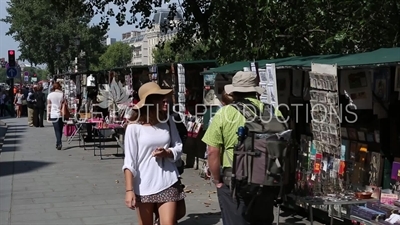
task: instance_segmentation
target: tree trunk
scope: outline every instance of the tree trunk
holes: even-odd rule
[[[56,73],[55,68],[54,62],[51,62],[47,64],[49,72],[51,73],[49,74],[53,74],[52,75]]]

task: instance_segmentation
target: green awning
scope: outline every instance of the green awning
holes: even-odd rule
[[[236,62],[228,64],[215,68],[203,72],[200,74],[210,74],[214,73],[223,74],[233,74],[239,71],[242,71],[244,67],[248,67],[249,66],[249,62],[245,61],[238,61],[240,62]]]
[[[329,64],[337,64],[339,68],[354,67],[372,66],[387,65],[391,65],[400,64],[400,47],[396,48],[382,48],[371,52],[361,53],[346,55],[336,54],[326,55],[304,56],[306,57],[298,56],[290,57],[286,58],[265,60],[258,60],[259,68],[265,68],[265,64],[274,63],[277,69],[288,68],[310,68],[312,63]],[[233,74],[239,71],[243,71],[243,67],[249,67],[250,63],[249,61],[239,61],[206,71],[201,74],[217,73],[222,74]]]
[[[335,57],[327,59],[318,59],[312,62],[315,63],[328,64],[336,64],[340,67],[357,67],[370,66],[389,65],[400,64],[400,48],[382,48],[371,52],[360,53],[347,55],[342,55]]]

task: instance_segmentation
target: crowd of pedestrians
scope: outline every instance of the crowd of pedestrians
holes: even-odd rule
[[[3,88],[0,91],[0,117],[15,117],[20,118],[26,116],[28,119],[28,125],[31,127],[44,127],[43,121],[44,121],[45,110],[46,100],[46,96],[41,85],[27,85],[23,86],[17,86],[13,87],[12,92],[12,96],[10,91]]]

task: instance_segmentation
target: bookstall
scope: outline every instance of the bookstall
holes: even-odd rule
[[[367,206],[366,202],[377,202],[384,207],[389,205],[385,199],[390,197],[397,200],[396,195],[400,186],[400,150],[399,119],[400,111],[399,93],[400,89],[400,53],[400,48],[384,48],[371,52],[348,55],[334,55],[299,57],[290,57],[285,59],[261,60],[254,64],[247,62],[237,62],[203,72],[205,85],[214,82],[214,87],[218,86],[218,77],[229,77],[242,70],[256,70],[260,78],[260,85],[267,91],[259,98],[263,101],[276,104],[270,97],[274,95],[281,111],[286,109],[279,104],[287,104],[289,109],[283,116],[290,116],[290,124],[300,145],[296,170],[296,185],[291,197],[298,205],[324,211],[332,218],[350,219],[353,205]],[[210,91],[205,91],[204,102],[212,102],[218,92],[218,88],[214,88],[214,94]],[[268,84],[268,70],[275,72],[276,81],[275,86]]]
[[[394,224],[397,216],[389,214],[383,215],[381,210],[388,208],[397,210],[398,195],[396,183],[398,179],[398,169],[396,169],[396,158],[391,162],[398,147],[393,142],[399,143],[396,135],[394,142],[390,131],[398,131],[393,126],[398,119],[390,118],[396,109],[391,99],[395,93],[396,102],[399,94],[394,92],[390,81],[396,77],[395,66],[400,60],[399,48],[395,49],[381,49],[373,52],[335,57],[329,60],[315,60],[315,62],[327,64],[334,63],[338,66],[336,100],[339,104],[339,110],[332,107],[329,111],[325,110],[315,115],[315,110],[325,104],[320,97],[334,94],[333,90],[325,91],[315,87],[315,77],[319,78],[321,84],[332,79],[320,79],[330,74],[328,69],[323,70],[319,74],[314,71],[316,64],[312,64],[310,73],[304,65],[303,82],[303,90],[310,89],[309,94],[304,93],[301,100],[292,95],[296,103],[303,102],[306,108],[311,109],[306,121],[300,121],[303,127],[308,124],[307,129],[300,129],[301,150],[299,152],[296,178],[297,182],[293,197],[298,204],[305,207],[310,204],[309,199],[316,198],[329,198],[331,202],[339,202],[341,203],[331,207],[325,201],[323,205],[313,207],[323,211],[327,211],[331,218],[350,219],[363,224]],[[340,119],[337,128],[337,140],[339,144],[334,155],[318,142],[325,140],[331,141],[332,129],[327,131],[320,122],[322,114],[331,117],[330,112],[340,112],[332,118]],[[351,198],[357,201],[348,200],[340,202],[340,198]],[[305,86],[310,82],[310,87]],[[333,128],[332,124],[327,125]],[[331,118],[330,123],[334,122]]]
[[[199,158],[203,158],[205,150],[204,144],[201,140],[204,133],[203,129],[203,117],[205,109],[203,106],[203,77],[199,74],[208,69],[217,65],[215,60],[205,60],[201,61],[195,61],[178,63],[162,64],[158,64],[155,69],[157,72],[157,81],[162,88],[172,88],[174,92],[173,104],[177,107],[174,107],[174,111],[179,113],[182,121],[186,125],[188,132],[183,151],[186,155],[186,165],[190,167],[192,166],[197,168]]]

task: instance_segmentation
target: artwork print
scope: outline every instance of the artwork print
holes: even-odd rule
[[[358,140],[357,133],[356,129],[354,128],[347,128],[347,131],[349,139],[354,140]]]
[[[274,74],[273,71],[272,67],[267,65],[266,67],[267,79],[269,80],[267,80],[269,84],[274,84],[275,82]]]
[[[369,185],[374,186],[380,186],[381,179],[380,175],[381,169],[383,165],[382,162],[382,158],[380,154],[372,151],[371,156],[369,172]]]
[[[260,84],[262,82],[268,82],[267,73],[266,71],[259,71]]]
[[[400,91],[400,66],[398,66],[396,67],[395,80],[395,91]]]
[[[374,83],[373,90],[376,96],[382,100],[382,101],[386,101],[388,100],[389,90],[390,74],[390,70],[388,69],[377,69],[379,70],[375,70],[373,74],[374,79]]]
[[[215,85],[215,81],[216,75],[214,74],[208,74],[204,75],[204,86],[213,86]]]
[[[348,75],[349,88],[352,89],[362,88],[367,87],[367,77],[365,71],[360,72],[351,74]]]
[[[271,101],[271,104],[277,102],[277,101],[276,97],[274,93],[275,93],[274,87],[272,86],[268,86],[268,93],[270,97]]]

